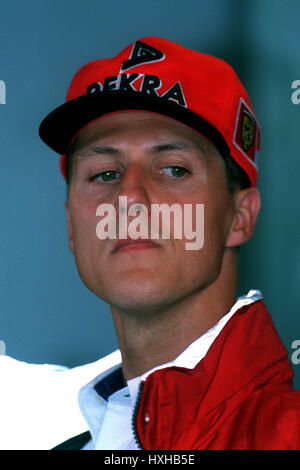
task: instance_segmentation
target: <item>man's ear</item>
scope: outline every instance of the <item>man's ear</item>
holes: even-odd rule
[[[65,203],[65,208],[67,217],[67,221],[68,235],[70,249],[72,253],[74,253],[74,249],[73,234],[73,228],[71,218],[70,210],[69,206],[69,202],[68,199]]]
[[[248,188],[237,192],[234,196],[235,200],[234,202],[235,210],[235,214],[227,240],[226,247],[236,247],[248,241],[252,236],[261,204],[261,200],[259,192],[256,188]]]

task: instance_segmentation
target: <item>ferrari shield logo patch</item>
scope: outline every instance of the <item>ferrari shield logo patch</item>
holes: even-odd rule
[[[253,143],[254,139],[254,134],[255,126],[251,116],[245,111],[244,112],[242,118],[241,128],[242,146],[245,151],[246,151],[250,148]]]
[[[258,149],[259,145],[259,129],[254,115],[249,107],[242,98],[240,102],[236,120],[236,124],[234,138],[234,144],[242,151],[244,155],[254,163],[256,163],[256,156]]]

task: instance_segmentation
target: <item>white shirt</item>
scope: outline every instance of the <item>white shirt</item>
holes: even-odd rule
[[[247,295],[239,298],[227,314],[220,319],[217,324],[190,345],[174,360],[156,367],[139,377],[129,380],[121,389],[117,379],[120,371],[121,361],[120,350],[108,356],[110,364],[107,369],[82,388],[79,393],[79,405],[82,413],[88,424],[92,438],[82,449],[87,450],[138,450],[133,435],[131,421],[140,383],[156,370],[172,366],[183,367],[193,369],[206,354],[211,345],[228,321],[239,308],[263,298],[261,292],[257,290],[250,290]]]
[[[68,439],[87,430],[88,426],[78,406],[78,394],[80,389],[96,375],[110,367],[121,357],[118,351],[111,355],[91,363],[69,369],[60,366],[49,364],[35,364],[21,361],[7,355],[0,355],[0,450],[48,450]]]

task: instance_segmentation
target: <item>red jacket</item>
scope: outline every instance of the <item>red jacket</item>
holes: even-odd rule
[[[264,303],[260,300],[238,310],[227,323],[210,348],[207,354],[194,369],[171,367],[155,371],[146,379],[141,393],[136,415],[134,419],[137,437],[143,449],[151,450],[250,449],[300,449],[300,392],[292,389],[293,372],[287,357],[287,352],[278,335]]]

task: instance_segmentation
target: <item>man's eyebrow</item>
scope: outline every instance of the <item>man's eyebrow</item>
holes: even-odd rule
[[[96,146],[94,147],[90,147],[81,151],[78,152],[78,154],[77,158],[82,159],[84,159],[96,154],[105,155],[117,155],[121,154],[121,151],[114,147],[110,146]]]
[[[165,143],[157,144],[151,147],[148,151],[152,153],[157,153],[166,151],[179,150],[200,150],[204,153],[205,151],[203,147],[199,144],[192,144],[185,142],[167,142]]]

